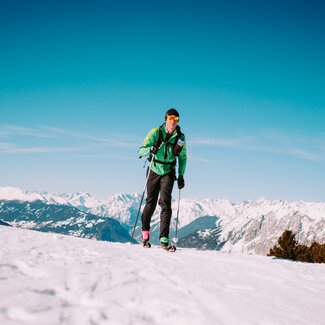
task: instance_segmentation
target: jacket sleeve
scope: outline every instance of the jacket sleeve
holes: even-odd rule
[[[187,162],[187,152],[186,143],[186,139],[184,139],[184,143],[183,148],[180,153],[178,157],[178,172],[179,176],[184,176]]]
[[[138,154],[141,156],[149,156],[150,154],[150,148],[155,144],[158,139],[159,133],[159,128],[153,128],[147,135],[144,140],[143,143],[138,150]]]

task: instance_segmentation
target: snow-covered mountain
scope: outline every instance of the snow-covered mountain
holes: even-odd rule
[[[3,226],[11,226],[9,224],[1,220],[0,221],[0,225]]]
[[[180,245],[199,248],[220,249],[224,251],[234,251],[259,254],[266,254],[286,228],[292,230],[296,233],[298,241],[309,245],[312,241],[325,242],[325,203],[301,202],[289,202],[282,200],[273,201],[261,198],[255,201],[246,201],[238,203],[234,203],[224,199],[207,199],[199,200],[184,198],[180,200],[179,229],[179,236],[186,237],[179,241]],[[40,200],[51,203],[63,204],[77,208],[85,212],[95,214],[99,216],[115,218],[130,232],[133,228],[141,197],[141,194],[119,194],[102,201],[93,197],[88,193],[78,193],[68,194],[28,192],[15,188],[0,187],[0,200],[14,200],[29,201]],[[160,211],[159,206],[152,218],[151,239],[156,243],[159,235],[159,215]],[[171,225],[171,238],[173,237],[176,223],[177,197],[172,206],[174,213]],[[136,232],[136,239],[140,237],[140,220]],[[215,225],[211,218],[203,217],[215,217]],[[189,229],[193,230],[193,233],[189,233]]]
[[[264,199],[260,199],[254,202],[244,202],[237,204],[232,204],[229,202],[224,202],[226,206],[219,206],[219,202],[214,206],[215,210],[209,210],[214,215],[219,216],[217,227],[205,227],[209,229],[202,228],[180,240],[179,245],[187,247],[194,247],[202,249],[220,249],[224,251],[241,252],[260,254],[266,255],[270,248],[275,244],[282,233],[286,229],[290,229],[295,233],[298,241],[305,244],[310,244],[314,241],[325,243],[325,203],[313,203],[305,202],[289,203],[285,201],[272,201]]]
[[[231,325],[236,324],[246,325],[259,324],[293,324],[297,325],[324,324],[325,314],[324,304],[325,290],[324,264],[297,263],[266,257],[237,254],[226,254],[214,251],[198,251],[191,249],[180,249],[173,253],[169,253],[154,246],[150,249],[144,249],[139,245],[135,245],[94,241],[85,239],[0,226],[0,325],[21,324],[40,324],[44,325],[71,324],[85,325],[92,324],[104,325],[149,324]]]
[[[131,238],[126,230],[120,224],[116,219],[99,217],[95,215],[83,212],[78,209],[64,205],[55,204],[50,204],[39,200],[30,202],[14,201],[0,201],[0,225],[2,225],[2,221],[13,226],[22,228],[31,229],[47,232],[52,232],[86,238],[116,242],[130,242]]]
[[[39,200],[51,204],[58,204],[72,206],[77,208],[85,212],[99,215],[103,215],[106,213],[105,209],[102,209],[103,203],[99,200],[92,196],[88,193],[84,192],[70,193],[52,193],[46,192],[26,191],[19,188],[11,187],[0,187],[0,200],[9,201],[14,200],[16,201],[31,202]]]

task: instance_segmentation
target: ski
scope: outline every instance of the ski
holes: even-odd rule
[[[176,247],[173,245],[168,246],[162,245],[160,247],[161,248],[166,251],[169,252],[174,252],[176,251]],[[151,244],[147,241],[142,243],[143,248],[151,248]],[[159,246],[157,247],[159,248]]]
[[[168,246],[162,245],[161,244],[161,248],[167,251],[168,252],[174,252],[176,251],[176,247],[173,245]]]
[[[143,247],[146,248],[151,248],[151,244],[147,241],[144,241],[143,243]]]

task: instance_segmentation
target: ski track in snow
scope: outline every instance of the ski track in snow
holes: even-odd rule
[[[137,245],[101,242],[54,234],[4,227],[0,227],[0,325],[21,324],[129,324],[259,324],[264,325],[277,324],[325,324],[325,265],[298,263],[258,256],[227,254],[218,252],[181,249],[171,254],[154,246],[149,250]]]

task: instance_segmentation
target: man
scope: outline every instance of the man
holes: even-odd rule
[[[179,114],[175,109],[171,108],[165,113],[165,122],[161,127],[152,129],[147,135],[138,151],[141,156],[151,156],[152,161],[150,167],[147,184],[147,196],[146,203],[142,215],[142,238],[144,247],[150,247],[149,239],[150,235],[150,226],[151,218],[156,208],[159,194],[160,194],[159,203],[161,208],[160,221],[160,239],[161,247],[172,252],[176,249],[174,246],[169,246],[169,230],[172,213],[171,203],[173,186],[176,178],[175,168],[176,164],[176,156],[178,159],[178,176],[177,180],[179,190],[185,186],[184,177],[187,159],[185,137],[178,126],[179,118]]]

